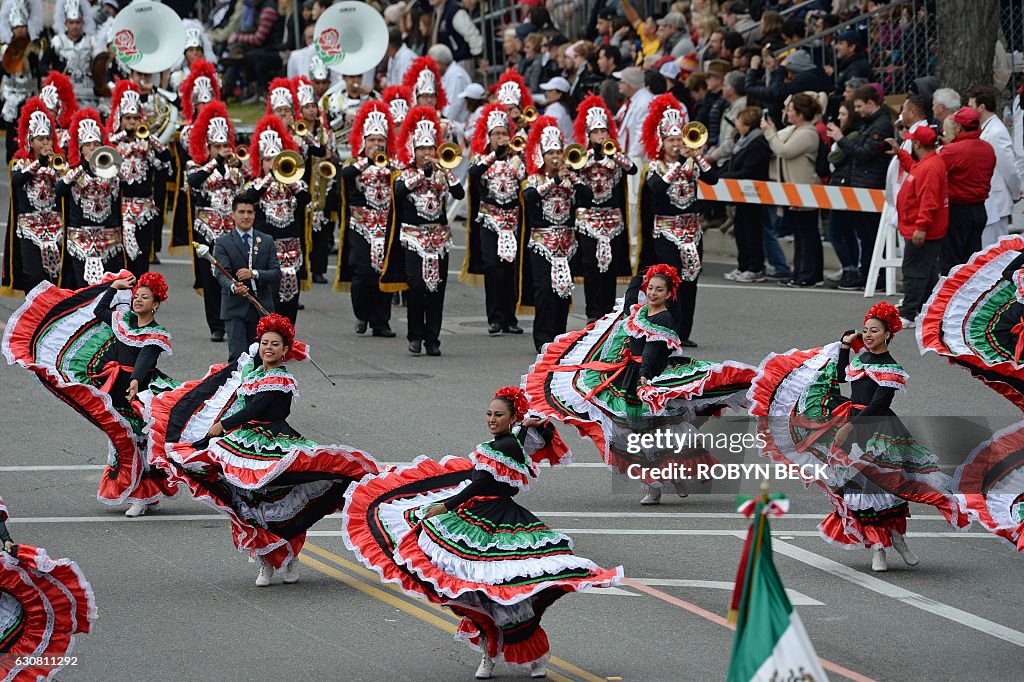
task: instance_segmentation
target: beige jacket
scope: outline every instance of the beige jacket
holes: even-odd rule
[[[773,154],[769,171],[772,180],[804,184],[820,184],[820,180],[815,171],[815,163],[820,139],[813,123],[808,123],[799,127],[789,126],[779,131],[769,128],[764,132]]]

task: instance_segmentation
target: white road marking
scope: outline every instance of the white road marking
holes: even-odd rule
[[[636,582],[646,585],[656,587],[662,586],[727,590],[731,591],[734,587],[734,583],[730,581],[718,581],[658,578],[654,579],[632,578]],[[793,606],[824,606],[825,604],[802,593],[786,587],[787,594]]]
[[[985,634],[992,636],[1020,647],[1024,647],[1024,633],[1010,628],[887,582],[869,574],[860,572],[845,565],[791,544],[777,540],[772,543],[773,551],[819,569],[856,585]],[[745,532],[739,532],[736,537],[745,538]],[[953,535],[979,535],[975,533],[963,534],[953,533]],[[927,536],[931,534],[918,534]]]

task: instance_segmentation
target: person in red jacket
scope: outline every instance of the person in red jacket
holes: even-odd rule
[[[952,226],[941,248],[940,269],[944,276],[955,265],[966,263],[970,256],[982,248],[982,236],[987,218],[985,207],[996,162],[994,150],[988,142],[980,139],[980,121],[978,113],[968,107],[962,107],[944,121],[943,136],[948,142],[942,146],[940,151],[946,167],[949,192],[949,222]]]
[[[938,280],[938,258],[949,227],[950,207],[945,154],[936,154],[937,133],[929,126],[920,126],[909,133],[905,139],[912,142],[912,154],[900,148],[894,139],[887,140],[898,156],[901,169],[909,174],[900,188],[897,198],[898,229],[905,241],[903,261],[904,297],[900,309],[900,316],[904,327],[913,327],[915,318]]]

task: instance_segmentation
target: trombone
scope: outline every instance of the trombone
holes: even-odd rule
[[[57,174],[62,175],[68,171],[69,167],[67,160],[64,156],[58,154],[51,157],[49,161],[50,165]]]
[[[285,185],[290,185],[295,184],[301,181],[305,172],[305,164],[303,158],[297,153],[293,151],[283,151],[274,158],[272,170],[272,174],[277,181]]]
[[[511,150],[517,153],[521,153],[525,149],[526,143],[526,138],[521,135],[517,134],[512,138],[510,142],[510,146]]]
[[[602,153],[606,156],[615,156],[619,151],[619,147],[617,143],[612,139],[608,139],[601,145],[601,149]]]
[[[519,127],[528,127],[538,118],[539,114],[535,106],[530,105],[526,107],[518,118],[516,122]]]
[[[565,150],[563,158],[566,166],[575,171],[578,171],[585,167],[588,161],[586,148],[579,144],[574,143],[569,145]]]
[[[245,145],[239,145],[236,149],[234,154],[237,159],[242,162],[247,161],[250,157],[250,153],[249,148]]]
[[[706,145],[709,137],[708,131],[704,124],[698,121],[692,121],[684,126],[682,133],[684,145],[691,149],[699,149]]]
[[[372,162],[376,167],[381,168],[387,168],[389,161],[389,157],[385,151],[377,151],[372,157]]]
[[[108,146],[101,146],[92,153],[89,159],[89,164],[96,176],[105,179],[111,179],[118,175],[121,164],[123,160],[121,155],[115,148]]]
[[[443,168],[447,170],[453,169],[460,165],[462,161],[462,154],[458,144],[451,142],[447,142],[437,147],[438,164]]]
[[[144,123],[140,123],[136,128],[134,132],[136,139],[141,141],[149,138],[151,134],[150,128]]]
[[[305,121],[301,119],[292,124],[291,129],[294,134],[300,137],[306,137],[310,132],[310,127]]]

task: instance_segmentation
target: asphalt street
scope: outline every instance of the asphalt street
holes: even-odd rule
[[[59,675],[61,680],[449,680],[472,679],[478,656],[453,638],[456,618],[382,584],[344,548],[337,518],[326,518],[309,534],[298,584],[255,588],[256,566],[234,551],[225,519],[182,494],[139,520],[96,502],[95,493],[107,447],[101,434],[50,396],[24,371],[0,368],[0,494],[10,507],[14,538],[77,561],[95,589],[100,615],[93,633],[78,640],[78,664]],[[724,618],[746,527],[730,491],[680,499],[667,493],[660,508],[640,507],[641,485],[613,479],[590,444],[562,428],[576,458],[568,469],[544,469],[532,490],[516,499],[543,519],[574,537],[576,551],[603,566],[623,565],[628,581],[620,588],[565,597],[544,616],[553,651],[548,677],[554,680],[635,680],[648,682],[725,679],[733,636]],[[1019,680],[1024,649],[1024,598],[1018,590],[1023,564],[1015,551],[978,527],[957,534],[930,508],[914,507],[908,537],[922,562],[911,570],[893,554],[887,574],[871,573],[869,552],[840,550],[819,539],[815,525],[831,509],[821,495],[795,484],[783,486],[791,500],[791,514],[773,522],[775,562],[832,680]],[[338,386],[334,388],[306,363],[293,368],[301,391],[289,422],[316,441],[356,446],[389,463],[468,452],[487,435],[482,415],[495,388],[517,382],[534,358],[529,332],[523,336],[487,336],[482,291],[455,281],[463,253],[458,247],[452,258],[440,358],[414,357],[406,352],[404,308],[394,307],[395,340],[356,336],[349,298],[322,284],[303,294],[297,333]],[[820,346],[860,323],[869,301],[857,294],[726,283],[721,274],[734,266],[711,252],[701,282],[695,331],[698,357],[758,363],[768,352]],[[1014,409],[993,392],[936,356],[919,357],[911,331],[899,335],[891,351],[910,373],[910,388],[893,406],[933,449],[952,445],[937,425],[957,416],[998,427],[1013,421]],[[159,367],[180,381],[201,376],[209,365],[226,360],[227,346],[209,342],[200,300],[191,290],[191,262],[163,252],[159,268],[172,288],[158,318],[174,335],[175,351]],[[6,319],[20,301],[0,298],[0,318]],[[572,328],[583,327],[581,299],[569,320]],[[499,666],[500,679],[524,676]]]

